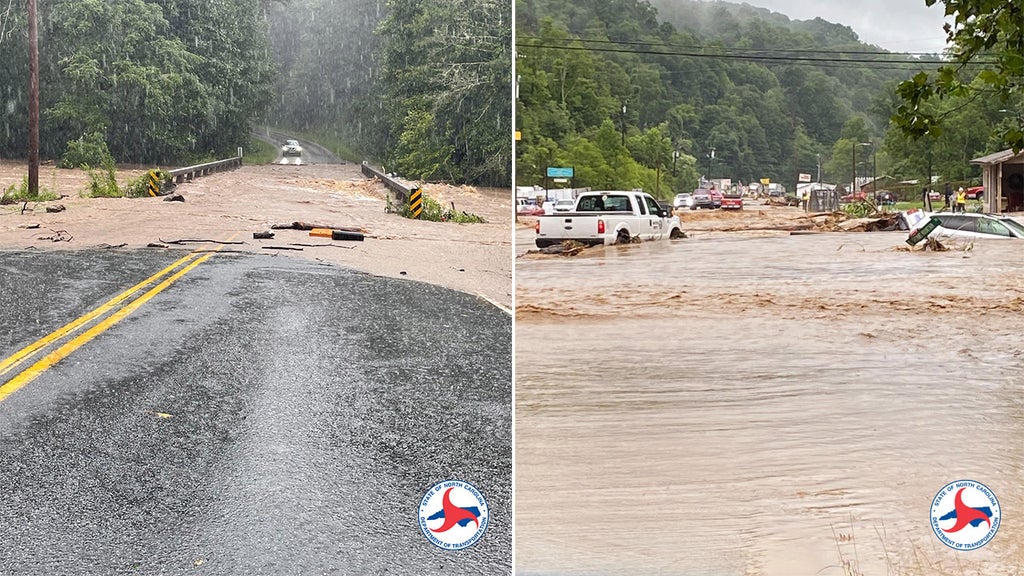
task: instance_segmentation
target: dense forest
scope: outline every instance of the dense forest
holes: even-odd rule
[[[541,183],[547,166],[575,166],[577,187],[642,188],[662,196],[693,188],[701,177],[724,178],[748,182],[766,178],[793,186],[799,173],[821,175],[823,182],[848,183],[852,178],[886,174],[898,179],[970,180],[981,173],[968,161],[998,147],[988,128],[1007,120],[996,102],[980,98],[951,98],[937,104],[948,121],[940,138],[909,139],[888,126],[898,103],[896,86],[922,70],[933,70],[940,64],[939,56],[896,54],[862,43],[851,28],[822,20],[798,21],[741,3],[664,0],[658,8],[635,0],[587,0],[571,3],[549,0],[519,0],[517,7],[517,122],[523,138],[517,149],[517,184]],[[980,69],[967,67],[961,73],[968,79]]]
[[[507,186],[511,180],[511,3],[507,0],[429,0],[422,2],[407,0],[220,0],[38,0],[40,66],[40,148],[43,158],[65,159],[71,150],[105,148],[118,163],[181,164],[228,155],[249,144],[255,127],[263,124],[337,138],[354,154],[384,162],[392,170],[411,178]],[[0,7],[0,121],[0,157],[23,158],[27,151],[28,56],[25,0],[12,0],[9,7]]]
[[[315,132],[332,132],[383,160],[390,170],[413,178],[509,186],[511,179],[511,73],[512,49],[511,2],[507,0],[390,0],[385,4],[377,0],[295,0],[272,11],[272,42],[282,68],[275,91],[280,95],[269,121]]]

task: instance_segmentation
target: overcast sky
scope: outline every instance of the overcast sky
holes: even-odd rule
[[[816,17],[851,27],[863,42],[876,45],[893,52],[941,52],[945,46],[945,34],[943,30],[945,6],[941,1],[930,7],[926,6],[924,0],[733,0],[781,13],[794,20],[808,20]]]

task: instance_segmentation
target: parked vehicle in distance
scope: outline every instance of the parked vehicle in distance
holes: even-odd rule
[[[517,207],[517,213],[521,215],[539,215],[544,214],[544,209],[536,204],[532,203],[520,203]]]
[[[723,195],[719,190],[715,188],[711,188],[710,190],[713,206],[716,209],[722,207],[723,199]]]
[[[651,195],[637,191],[594,191],[579,194],[573,211],[540,216],[536,225],[536,236],[535,243],[540,249],[569,240],[589,245],[606,245],[631,242],[635,238],[642,240],[654,240],[683,237],[678,217],[665,209]]]
[[[561,199],[556,201],[554,205],[554,212],[568,212],[573,210],[575,203],[575,199]]]
[[[688,209],[693,207],[694,202],[692,194],[688,193],[680,193],[675,196],[673,203],[673,207],[676,209]]]
[[[841,197],[841,201],[846,203],[863,201],[868,198],[868,194],[863,191],[859,191],[848,194]]]
[[[976,186],[965,189],[965,193],[966,199],[973,200],[980,200],[983,198],[984,190],[984,186]]]
[[[900,227],[909,230],[909,238],[933,218],[937,219],[940,223],[927,237],[932,238],[963,238],[967,239],[988,238],[998,239],[1003,238],[1017,238],[1024,239],[1024,225],[1011,218],[1000,214],[933,212],[926,212],[919,210],[911,210],[900,213]]]
[[[742,210],[743,206],[743,197],[742,193],[738,191],[734,192],[731,191],[722,195],[721,208],[723,209],[729,209]]]
[[[723,198],[722,194],[715,189],[711,188],[698,188],[692,193],[693,204],[689,207],[693,210],[700,208],[716,209],[721,207]]]
[[[282,154],[285,156],[301,156],[302,148],[298,141],[293,139],[287,139],[282,149]]]
[[[896,201],[895,194],[889,191],[878,191],[875,196],[875,201],[876,205],[881,206],[890,206],[895,205]]]

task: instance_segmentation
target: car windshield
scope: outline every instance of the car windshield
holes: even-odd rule
[[[1015,220],[1007,217],[999,218],[999,221],[1006,225],[1009,228],[1017,235],[1024,238],[1024,226]]]

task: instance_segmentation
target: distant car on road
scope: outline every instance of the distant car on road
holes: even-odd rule
[[[693,204],[690,206],[691,210],[695,210],[699,208],[704,208],[715,209],[721,207],[723,198],[720,192],[715,189],[699,188],[692,193]]]
[[[556,212],[567,212],[572,211],[575,205],[575,199],[560,199],[555,202],[553,209]]]
[[[965,189],[965,193],[966,199],[973,200],[980,200],[983,198],[984,190],[983,186],[976,186]]]
[[[520,204],[517,208],[517,213],[521,215],[526,215],[533,216],[540,215],[544,214],[544,208],[536,204],[527,203],[525,204]]]
[[[302,152],[302,148],[298,141],[293,139],[287,140],[282,148],[282,152],[284,156],[300,156]]]
[[[721,209],[731,209],[742,210],[743,206],[743,197],[741,192],[730,192],[723,195],[721,202]]]
[[[692,195],[689,193],[680,193],[675,196],[673,203],[673,208],[678,209],[688,209],[693,207],[694,201]]]

